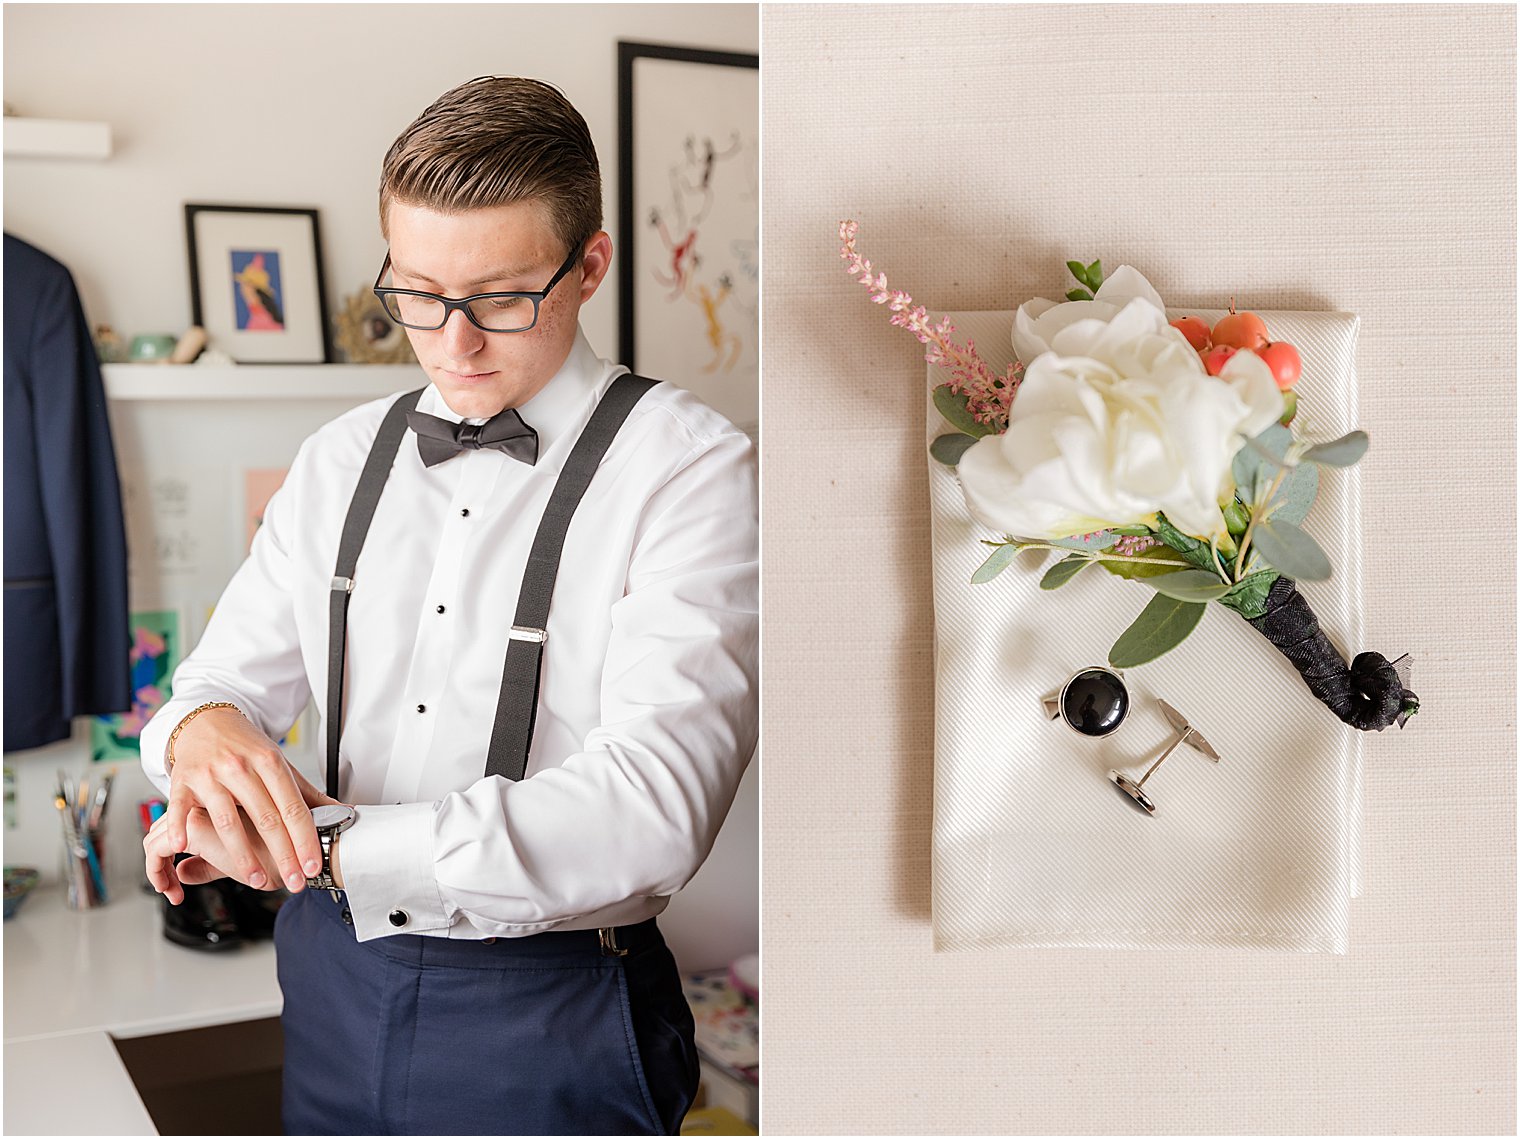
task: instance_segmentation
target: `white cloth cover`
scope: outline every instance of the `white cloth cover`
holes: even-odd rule
[[[1362,733],[1343,724],[1311,695],[1287,660],[1241,617],[1214,603],[1182,646],[1125,674],[1134,706],[1121,729],[1103,740],[1087,739],[1042,715],[1040,699],[1083,666],[1105,663],[1111,645],[1154,594],[1148,587],[1090,568],[1058,591],[1042,593],[1037,585],[1054,552],[1028,551],[991,583],[971,585],[971,574],[991,551],[977,540],[998,537],[970,518],[955,473],[929,457],[934,570],[936,707],[933,851],[933,928],[937,950],[991,946],[1152,948],[1211,945],[1345,954],[1351,899],[1359,893]],[[1320,494],[1303,527],[1328,551],[1335,569],[1330,581],[1299,585],[1328,635],[1349,659],[1370,646],[1395,657],[1401,647],[1363,645],[1360,476],[1356,468],[1322,471]],[[1357,427],[1356,316],[1338,313],[1261,312],[1273,337],[1293,343],[1303,356],[1299,421],[1327,440]],[[1217,767],[1187,747],[1177,749],[1146,785],[1159,809],[1147,819],[1106,778],[1111,767],[1138,777],[1174,734],[1154,702],[1159,696],[1181,710],[1224,757]],[[951,314],[959,338],[970,337],[995,372],[1010,362],[1012,312]],[[947,375],[930,366],[927,442],[951,430],[932,405],[932,391]],[[1223,312],[1193,311],[1213,323]]]

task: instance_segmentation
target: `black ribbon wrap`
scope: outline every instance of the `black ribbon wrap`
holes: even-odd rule
[[[1315,615],[1292,579],[1282,576],[1273,583],[1267,597],[1265,614],[1247,620],[1296,667],[1310,691],[1342,721],[1360,730],[1382,730],[1396,722],[1400,728],[1419,708],[1418,696],[1407,687],[1410,663],[1407,654],[1392,663],[1376,651],[1358,653],[1348,669],[1344,658],[1324,634]]]

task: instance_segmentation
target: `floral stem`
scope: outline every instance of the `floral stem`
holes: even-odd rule
[[[889,289],[885,273],[873,272],[872,263],[861,255],[856,248],[857,222],[845,221],[840,224],[841,254],[849,274],[870,291],[872,302],[886,306],[892,314],[888,323],[907,329],[926,347],[926,362],[948,369],[951,377],[947,385],[952,394],[965,396],[969,413],[973,419],[998,434],[1006,429],[1010,405],[1022,380],[1023,366],[1019,363],[1011,364],[1002,375],[995,374],[977,353],[974,342],[968,339],[963,347],[950,337],[956,330],[947,317],[932,323],[924,306],[915,304],[911,295],[901,289]]]
[[[1217,538],[1211,537],[1210,546],[1212,556],[1211,561],[1211,569],[1217,570],[1222,581],[1232,584],[1232,580],[1227,566],[1220,554],[1217,543]]]
[[[996,546],[1016,545],[1020,549],[1037,549],[1058,550],[1070,554],[1079,554],[1093,561],[1109,561],[1142,562],[1152,565],[1175,566],[1183,568],[1190,568],[1190,563],[1156,558],[1111,554],[1100,552],[1089,552],[1045,543],[1003,542],[1004,543],[987,543]]]
[[[1237,584],[1243,579],[1246,562],[1246,557],[1257,522],[1276,494],[1288,472],[1288,467],[1282,466],[1265,497],[1259,501],[1253,509],[1251,518],[1241,542],[1237,555],[1234,580]]]

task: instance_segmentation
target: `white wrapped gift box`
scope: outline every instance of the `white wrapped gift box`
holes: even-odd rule
[[[1351,899],[1359,893],[1362,733],[1342,723],[1312,696],[1288,661],[1237,613],[1212,603],[1192,635],[1170,653],[1125,673],[1134,706],[1121,729],[1105,739],[1087,739],[1042,715],[1040,699],[1085,665],[1105,664],[1110,646],[1155,594],[1146,586],[1090,568],[1056,592],[1037,588],[1052,551],[1027,551],[992,582],[972,586],[969,578],[991,551],[979,540],[1000,538],[970,518],[954,471],[929,457],[936,630],[936,705],[933,852],[933,928],[937,950],[991,946],[1156,948],[1207,945],[1345,954]],[[1370,646],[1363,644],[1360,477],[1356,467],[1322,472],[1319,496],[1303,526],[1332,557],[1333,578],[1299,586],[1331,640],[1348,659]],[[1300,349],[1299,414],[1319,438],[1332,438],[1357,427],[1356,316],[1337,313],[1261,312],[1271,335]],[[1145,785],[1159,809],[1146,818],[1107,780],[1108,770],[1142,773],[1174,734],[1154,701],[1159,697],[1179,708],[1224,757],[1218,766],[1180,747]],[[960,340],[969,337],[996,374],[1011,361],[1012,312],[950,314]],[[951,429],[932,405],[932,390],[947,379],[943,369],[930,367],[926,444]],[[1193,310],[1169,315],[1200,315],[1212,324],[1224,312]]]

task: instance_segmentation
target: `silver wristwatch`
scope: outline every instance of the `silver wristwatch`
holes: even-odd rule
[[[326,889],[331,893],[334,901],[338,901],[338,887],[332,877],[331,852],[334,837],[352,825],[358,816],[356,810],[352,806],[337,804],[325,804],[312,809],[312,817],[322,850],[322,865],[318,875],[306,877],[307,889]]]

